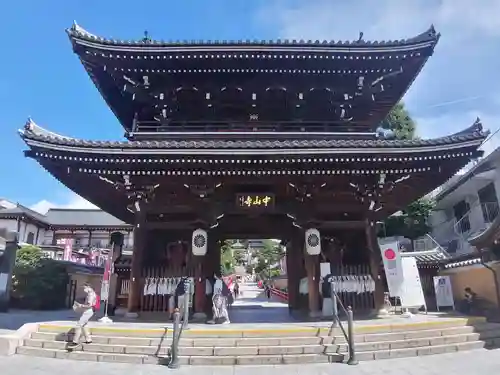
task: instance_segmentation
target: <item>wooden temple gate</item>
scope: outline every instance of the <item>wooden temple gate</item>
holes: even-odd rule
[[[68,32],[74,51],[125,130],[126,141],[109,142],[91,141],[62,136],[41,128],[29,118],[21,135],[29,149],[25,152],[69,188],[109,213],[134,227],[134,249],[126,281],[113,281],[131,317],[143,311],[164,311],[166,304],[165,297],[143,296],[148,277],[169,279],[180,274],[194,278],[194,314],[204,315],[209,310],[204,281],[220,270],[220,240],[227,238],[279,238],[287,242],[287,267],[289,275],[289,304],[291,310],[307,309],[312,316],[320,311],[319,280],[320,262],[327,258],[334,270],[341,265],[341,277],[347,268],[358,276],[369,275],[375,285],[372,295],[344,296],[346,303],[366,308],[382,306],[384,295],[380,250],[377,241],[377,223],[442,184],[473,159],[481,155],[478,148],[488,136],[479,120],[468,128],[451,136],[428,140],[403,139],[396,129],[383,129],[381,125],[409,87],[434,51],[439,35],[432,27],[414,38],[398,41],[367,42],[361,38],[353,42],[255,41],[232,41],[177,43],[153,40],[148,37],[131,42],[99,38],[75,24]],[[300,279],[307,280],[307,302],[300,294]],[[195,240],[195,231],[203,235]],[[181,243],[188,246],[170,246]]]

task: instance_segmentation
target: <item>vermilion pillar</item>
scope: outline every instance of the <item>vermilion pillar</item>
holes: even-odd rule
[[[137,317],[139,312],[141,295],[141,278],[143,258],[145,243],[146,241],[145,214],[141,208],[140,202],[136,202],[136,206],[134,234],[134,244],[132,258],[130,281],[130,287],[127,306],[127,316],[132,317]]]

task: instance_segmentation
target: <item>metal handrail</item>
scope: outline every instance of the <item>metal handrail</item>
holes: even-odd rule
[[[170,360],[167,366],[172,369],[177,369],[180,367],[179,356],[179,344],[183,331],[188,328],[189,313],[190,297],[190,290],[191,286],[188,282],[186,289],[184,297],[184,313],[182,326],[180,323],[180,312],[178,308],[175,309],[174,312],[173,333],[172,342],[170,350]]]
[[[351,306],[348,306],[346,309],[337,293],[333,290],[333,284],[331,289],[332,293],[334,320],[331,327],[332,329],[336,327],[336,323],[337,323],[342,332],[345,339],[348,345],[348,349],[349,357],[347,363],[349,365],[357,365],[358,363],[356,356],[354,340],[354,327],[353,312]],[[348,324],[347,333],[345,330],[338,314],[338,304],[346,315]]]

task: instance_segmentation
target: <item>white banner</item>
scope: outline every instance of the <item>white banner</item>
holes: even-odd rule
[[[415,257],[411,256],[405,256],[400,258],[403,272],[403,280],[400,297],[401,301],[401,306],[404,308],[419,308],[426,305],[425,297],[423,291],[420,276]]]
[[[401,289],[403,282],[403,274],[402,270],[401,257],[399,251],[399,244],[397,240],[384,243],[379,243],[387,282],[388,286],[389,293],[391,297],[401,297]]]
[[[454,308],[454,300],[453,293],[450,276],[435,276],[433,279],[436,298],[436,304],[439,311],[439,307],[450,307]]]
[[[331,274],[331,263],[329,262],[323,262],[325,263],[320,263],[320,275],[322,278],[326,276]]]

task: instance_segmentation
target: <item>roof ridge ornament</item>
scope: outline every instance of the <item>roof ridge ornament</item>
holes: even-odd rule
[[[77,34],[91,38],[99,39],[100,38],[96,35],[89,32],[82,27],[77,24],[76,20],[74,20],[72,25],[70,29],[68,30],[70,31]]]
[[[490,132],[488,131],[484,131],[482,122],[481,121],[479,117],[477,117],[473,124],[467,128],[461,131],[451,135],[453,138],[453,136],[457,136],[473,134],[482,134],[486,136],[488,136]]]
[[[53,132],[49,131],[42,127],[38,125],[29,116],[23,128],[19,130],[20,136],[32,135],[41,137],[48,138],[62,139],[70,141],[75,141],[76,139],[71,137],[63,136]]]
[[[144,32],[144,37],[141,39],[143,43],[147,44],[151,44],[152,43],[152,39],[149,35],[149,33],[146,29]]]

